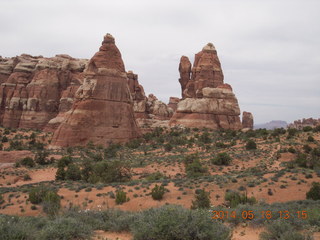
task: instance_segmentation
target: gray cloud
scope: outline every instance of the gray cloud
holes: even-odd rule
[[[155,1],[139,0],[135,1],[123,0],[116,1],[88,0],[67,1],[63,0],[0,0],[0,55],[9,57],[26,53],[36,55],[53,56],[59,53],[66,53],[77,58],[90,58],[97,50],[105,33],[109,32],[113,34],[122,53],[126,68],[139,74],[139,79],[147,93],[153,93],[165,102],[171,96],[180,96],[180,91],[178,67],[180,56],[185,55],[191,59],[208,42],[213,42],[218,50],[218,54],[223,67],[226,82],[231,84],[238,98],[241,110],[252,111],[257,123],[278,119],[290,121],[304,117],[320,117],[320,54],[320,24],[318,11],[320,2],[316,0],[303,1],[299,0],[264,1],[250,0],[197,0]]]

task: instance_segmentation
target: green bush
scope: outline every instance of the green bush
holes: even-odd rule
[[[60,168],[65,167],[72,163],[73,161],[72,157],[69,155],[68,156],[64,156],[60,159],[58,160],[57,167]]]
[[[251,205],[255,204],[257,202],[255,198],[254,197],[250,197],[248,198],[246,194],[241,194],[236,191],[229,191],[231,190],[227,191],[225,195],[225,199],[228,203],[228,204],[232,209],[240,204],[245,204],[247,203]]]
[[[303,127],[303,129],[304,132],[309,132],[313,130],[314,129],[310,126],[307,126]]]
[[[173,148],[172,144],[168,143],[164,145],[164,148],[166,152],[170,152]]]
[[[45,150],[41,150],[43,151],[37,151],[36,156],[35,154],[35,159],[34,159],[36,163],[41,164],[39,165],[44,165],[52,163],[51,162],[50,158],[49,160],[48,158],[49,154],[50,153]]]
[[[38,204],[42,202],[45,196],[45,195],[51,190],[46,187],[41,185],[41,186],[36,187],[31,189],[29,192],[29,201],[33,204]]]
[[[232,160],[230,156],[225,152],[221,152],[223,153],[218,153],[216,157],[211,160],[212,163],[216,165],[228,165],[230,164]]]
[[[254,140],[251,139],[247,141],[246,146],[245,146],[247,150],[253,150],[257,149],[257,145]]]
[[[311,187],[309,191],[306,194],[306,198],[309,199],[316,200],[320,200],[320,183],[318,182],[313,182]]]
[[[55,177],[55,180],[65,180],[66,178],[66,172],[64,168],[65,167],[59,167],[57,170]]]
[[[76,181],[81,180],[81,171],[79,166],[75,164],[69,164],[65,172],[65,179],[68,180]]]
[[[295,230],[292,225],[285,220],[279,220],[279,219],[274,221],[266,226],[266,232],[262,232],[259,237],[262,240],[306,240],[305,236],[304,236]]]
[[[152,188],[151,195],[154,200],[160,200],[163,198],[163,194],[164,195],[166,190],[165,189],[163,185],[159,186],[158,187],[157,183],[153,189]]]
[[[91,227],[87,224],[85,224],[77,219],[73,218],[69,218],[61,217],[62,218],[57,218],[54,220],[49,223],[51,224],[46,224],[44,228],[41,230],[37,239],[54,240],[65,240],[74,239],[81,240],[90,239],[90,235],[92,234],[92,227]]]
[[[228,146],[229,145],[222,143],[224,142],[216,142],[215,145],[217,148],[227,148]]]
[[[27,157],[23,158],[20,162],[21,165],[32,168],[33,166],[34,168],[35,164],[34,160],[30,157]]]
[[[210,208],[211,204],[210,197],[210,193],[205,191],[204,189],[199,189],[196,191],[195,198],[196,198],[194,202],[193,200],[192,203],[191,209],[201,209]]]
[[[289,147],[288,150],[288,152],[292,153],[296,153],[296,149],[292,147]]]
[[[198,177],[205,175],[208,171],[209,170],[205,167],[203,167],[199,159],[194,159],[193,162],[186,165],[186,169],[187,177],[195,178]]]
[[[128,201],[129,199],[127,197],[125,192],[121,190],[120,190],[116,192],[116,196],[115,200],[117,205],[120,205]]]
[[[61,206],[60,205],[60,197],[56,192],[52,191],[48,191],[44,197],[42,201],[43,211],[50,216],[57,214]]]
[[[150,174],[145,178],[149,181],[154,181],[164,179],[166,178],[166,176],[158,171],[157,172]]]
[[[310,142],[314,142],[315,140],[313,136],[308,136],[307,141]]]
[[[210,214],[207,210],[188,210],[180,206],[167,205],[160,208],[154,208],[144,211],[140,215],[132,224],[132,232],[135,240],[144,240],[148,239],[165,240],[169,240],[173,239],[178,240],[206,240],[210,239],[221,240],[229,239],[230,235],[230,231],[228,227],[225,226],[221,223],[216,221],[212,221]]]

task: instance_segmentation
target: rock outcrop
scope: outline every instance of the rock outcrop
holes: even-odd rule
[[[92,58],[89,62],[88,66],[84,73],[85,78],[83,83],[78,89],[75,94],[75,101],[65,120],[61,124],[55,132],[52,141],[52,147],[64,147],[80,145],[84,145],[91,141],[95,144],[107,146],[112,142],[124,142],[138,137],[141,134],[134,118],[133,105],[133,101],[130,93],[127,74],[121,57],[121,53],[116,46],[114,38],[108,33],[104,38],[102,45],[99,50]]]
[[[239,115],[240,115],[239,105],[230,85],[223,82],[223,74],[217,52],[211,42],[202,49],[202,51],[196,54],[193,66],[190,73],[190,69],[191,65],[189,60],[186,56],[181,57],[179,68],[180,74],[179,82],[181,83],[182,93],[182,99],[177,106],[177,110],[169,122],[171,126],[179,125],[187,127],[204,127],[214,129],[232,129],[236,130],[242,128]]]
[[[23,54],[21,56],[10,58],[0,58],[0,124],[5,127],[18,128],[24,128],[43,129],[51,119],[57,116],[59,112],[63,112],[68,111],[71,107],[76,89],[82,84],[83,78],[83,71],[87,64],[87,60],[81,59],[75,59],[67,55],[57,55],[52,58],[45,58],[41,56],[35,57]]]
[[[143,86],[139,84],[138,79],[138,75],[133,73],[131,70],[127,74],[129,88],[133,99],[134,105],[133,110],[134,108],[134,114],[138,125],[144,132],[160,126],[164,127],[168,127],[169,120],[172,116],[174,111],[167,105],[161,101],[158,100],[157,97],[152,94],[150,94],[146,97]]]
[[[252,113],[244,111],[242,117],[242,127],[245,128],[249,129],[253,129],[254,125],[254,122]]]
[[[170,107],[173,111],[174,113],[177,109],[178,104],[180,101],[180,99],[176,97],[170,97],[169,100],[168,107]]]
[[[288,125],[288,128],[295,128],[300,130],[304,128],[305,127],[309,126],[311,127],[315,127],[320,125],[320,117],[319,119],[309,118],[302,118],[304,119],[294,121],[294,122]]]

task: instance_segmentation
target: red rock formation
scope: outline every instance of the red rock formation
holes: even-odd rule
[[[309,126],[311,127],[315,127],[320,125],[320,117],[319,119],[309,118],[302,118],[304,119],[294,121],[294,122],[288,125],[288,128],[295,128],[300,130],[304,128],[305,127]]]
[[[84,82],[76,92],[76,100],[66,119],[55,132],[52,141],[52,147],[65,147],[69,146],[84,145],[91,141],[95,144],[100,144],[107,147],[111,142],[124,142],[139,136],[140,132],[134,119],[133,104],[128,84],[128,80],[127,76],[120,52],[116,46],[114,38],[108,33],[104,38],[102,45],[99,50],[92,58],[85,73],[85,77]]]
[[[169,107],[175,112],[177,110],[177,106],[180,101],[180,99],[176,97],[170,97],[169,100],[168,108]]]
[[[252,113],[244,111],[242,117],[242,127],[245,128],[253,129],[254,124],[253,117]]]
[[[66,111],[70,109],[71,105],[65,105],[63,98],[64,91],[71,87],[75,89],[79,87],[83,78],[81,74],[86,65],[87,60],[74,59],[67,55],[57,55],[53,58],[35,57],[23,54],[21,56],[13,58],[0,59],[0,79],[1,83],[0,92],[0,124],[6,127],[18,128],[27,128],[42,129],[47,125],[48,121],[56,116],[61,111]],[[70,94],[68,102],[73,102],[74,95]]]
[[[209,43],[202,50],[202,51],[196,54],[192,70],[192,74],[188,81],[189,60],[185,57],[181,58],[179,67],[180,75],[180,81],[183,92],[182,94],[183,98],[178,104],[177,110],[171,119],[169,124],[172,126],[177,125],[181,125],[187,127],[205,127],[215,129],[223,128],[224,129],[241,129],[242,127],[240,120],[240,111],[237,99],[233,93],[230,85],[223,82],[223,75],[220,62],[213,44]]]

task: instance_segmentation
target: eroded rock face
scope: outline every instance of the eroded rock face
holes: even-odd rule
[[[178,104],[180,101],[180,99],[176,97],[170,97],[169,100],[168,107],[169,107],[175,112],[177,109]]]
[[[303,128],[308,126],[313,127],[320,126],[320,117],[319,119],[309,118],[302,118],[304,119],[297,120],[292,123],[288,125],[288,128],[295,128],[300,130],[303,129]]]
[[[202,50],[202,51],[196,54],[190,76],[190,61],[184,56],[181,58],[179,67],[180,75],[179,81],[181,84],[183,98],[177,105],[177,109],[170,121],[170,126],[181,125],[187,127],[205,127],[215,129],[223,128],[224,129],[232,129],[236,130],[242,128],[239,115],[240,115],[239,105],[230,85],[223,82],[223,74],[217,52],[213,44],[209,43]]]
[[[244,128],[253,129],[254,123],[253,117],[252,113],[244,111],[242,117],[242,127]]]
[[[52,58],[45,58],[41,56],[35,57],[23,54],[21,56],[10,58],[0,59],[0,80],[1,84],[0,91],[0,124],[6,127],[17,128],[24,128],[43,129],[50,119],[54,118],[61,111],[68,111],[73,101],[75,91],[69,88],[76,89],[81,85],[83,78],[82,73],[87,63],[87,60],[75,59],[67,55],[57,55]],[[67,105],[63,96],[65,91],[69,91],[68,100]]]
[[[92,58],[89,62],[88,67],[84,73],[85,76],[83,84],[79,87],[75,94],[76,100],[71,109],[66,115],[66,120],[62,122],[54,134],[52,142],[52,147],[64,147],[80,145],[84,145],[91,141],[95,144],[107,146],[112,142],[124,142],[136,138],[141,135],[134,118],[133,105],[133,101],[130,93],[127,74],[121,56],[120,52],[116,46],[114,38],[108,33],[104,38],[102,45],[99,50]]]
[[[139,84],[138,79],[138,75],[133,73],[131,70],[127,74],[129,87],[133,100],[134,105],[133,108],[136,121],[139,127],[143,130],[148,131],[153,128],[161,126],[164,127],[168,127],[168,123],[173,114],[173,110],[166,104],[158,100],[157,97],[152,94],[150,94],[146,97],[143,86]]]

